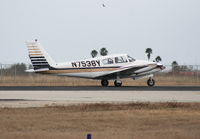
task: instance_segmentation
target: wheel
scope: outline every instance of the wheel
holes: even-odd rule
[[[114,83],[115,87],[121,87],[122,86],[122,82],[118,80],[115,80]]]
[[[103,87],[107,87],[109,83],[108,80],[103,80],[102,79],[101,84]]]
[[[153,79],[149,79],[147,82],[148,86],[153,87],[155,84],[155,80]]]

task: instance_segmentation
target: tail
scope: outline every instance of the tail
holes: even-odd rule
[[[48,54],[44,49],[37,41],[36,39],[35,42],[33,42],[27,43],[28,50],[29,54],[29,57],[31,61],[33,67],[35,71],[43,71],[48,70],[55,65],[55,62],[54,61]]]

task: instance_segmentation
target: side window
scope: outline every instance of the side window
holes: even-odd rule
[[[122,58],[123,58],[124,63],[127,63],[129,61],[126,59],[127,58],[123,56]]]
[[[115,57],[115,63],[123,63],[121,58],[119,57]]]
[[[113,59],[109,58],[108,59],[108,64],[113,64],[114,63]]]
[[[109,64],[113,64],[114,62],[112,58],[105,58],[107,59],[103,59],[102,62],[104,65]]]
[[[127,63],[128,62],[126,58],[123,56],[118,56],[120,57],[115,57],[115,63]]]

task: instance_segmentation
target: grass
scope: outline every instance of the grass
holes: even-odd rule
[[[74,78],[64,77],[52,76],[44,75],[40,75],[34,74],[36,75],[19,76],[13,77],[15,76],[4,76],[0,77],[0,86],[100,86],[100,81],[87,79]],[[196,76],[178,76],[170,75],[166,76],[162,75],[157,75],[156,77],[155,75],[156,85],[159,86],[199,86],[200,84],[200,77]],[[123,86],[144,86],[148,85],[146,83],[147,79],[137,80],[136,81],[131,79],[123,79]],[[113,86],[113,81],[112,82],[111,80],[110,85]]]
[[[162,138],[167,139],[176,138],[185,139],[187,138],[196,139],[200,138],[200,103],[180,103],[172,102],[170,103],[141,103],[119,104],[85,104],[66,106],[48,106],[41,108],[0,108],[0,117],[1,121],[0,128],[0,138],[7,139],[36,139],[56,139],[54,138],[64,139],[68,138],[73,139],[85,139],[87,133],[91,133],[93,135],[93,139],[129,139],[133,138],[152,139],[158,139]]]

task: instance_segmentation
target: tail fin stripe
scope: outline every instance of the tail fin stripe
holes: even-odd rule
[[[42,53],[42,52],[38,50],[39,51],[29,51],[29,53]]]
[[[48,64],[48,62],[45,62],[42,61],[38,62],[32,62],[32,64]]]
[[[37,57],[39,56],[30,56],[31,60],[33,58],[39,58],[37,59],[42,58],[46,59],[45,58],[44,56]]]
[[[42,54],[38,54],[40,53],[36,54],[28,54],[31,56],[42,56]]]
[[[32,64],[49,64],[46,62],[32,62]]]
[[[41,53],[29,53],[29,55],[32,55],[30,56],[37,54],[35,55],[41,54],[39,55],[44,55]]]
[[[32,62],[40,61],[44,61],[47,62],[46,59],[31,59]]]
[[[39,51],[41,50],[39,49],[35,49],[31,48],[33,49],[27,49],[30,51],[36,51],[34,50]]]
[[[48,64],[48,62],[41,61],[39,62],[32,62],[32,64]]]
[[[33,46],[36,44],[32,45],[29,45],[28,48],[40,48],[37,46]]]
[[[49,66],[49,64],[33,64],[33,66]]]
[[[49,63],[46,61],[32,61],[32,63]]]
[[[30,56],[44,56],[41,54],[30,54]]]
[[[31,59],[31,61],[48,61],[45,59]]]

